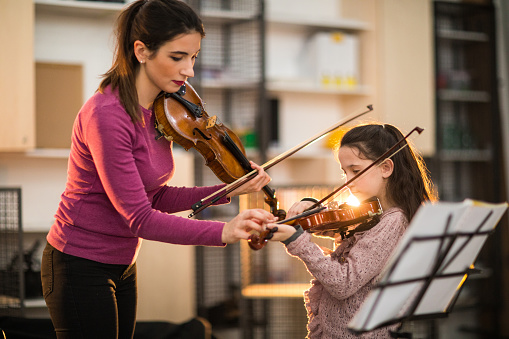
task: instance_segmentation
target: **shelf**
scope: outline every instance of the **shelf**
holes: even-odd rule
[[[487,34],[479,32],[464,31],[444,29],[440,29],[442,30],[437,31],[437,37],[443,39],[463,41],[480,42],[485,42],[489,41],[489,37]]]
[[[41,298],[35,298],[25,299],[23,304],[27,308],[42,308],[46,307],[46,304],[44,298],[40,297]],[[11,307],[15,308],[19,308],[20,306],[20,299],[18,298],[9,296],[1,295],[0,298],[0,304],[3,305],[8,305]]]
[[[34,0],[36,8],[38,13],[50,13],[62,15],[68,15],[88,17],[97,16],[102,16],[117,15],[128,3],[118,3],[95,1],[58,0]],[[223,24],[247,21],[256,19],[258,15],[249,12],[233,11],[205,10],[199,14],[205,23],[219,24]]]
[[[294,81],[274,80],[267,82],[267,90],[273,92],[287,92],[317,94],[326,94],[349,95],[369,95],[370,92],[367,86],[357,86],[350,89],[348,88],[322,87],[316,85],[311,81]]]
[[[254,299],[277,298],[302,298],[305,290],[309,289],[310,285],[307,283],[290,283],[286,284],[256,284],[250,285],[242,289],[242,293],[243,297],[248,298]]]
[[[70,149],[39,148],[30,151],[24,152],[25,156],[32,158],[38,158],[59,159],[68,159],[70,154]],[[176,146],[173,151],[174,155],[180,154],[184,154],[186,151],[175,144]]]
[[[487,162],[492,161],[492,152],[489,150],[442,150],[438,153],[441,161],[447,161],[468,162]]]
[[[333,157],[333,151],[324,147],[317,149],[308,147],[296,152],[286,159],[287,161],[294,160],[324,160],[328,161],[330,160],[335,161]],[[284,149],[281,147],[268,147],[267,154],[270,158],[274,158],[279,156],[289,151],[290,148]]]
[[[449,101],[474,102],[490,102],[491,98],[489,92],[483,91],[461,90],[445,89],[441,89],[443,90],[438,90],[438,100]]]
[[[261,82],[254,80],[244,80],[236,78],[222,78],[220,79],[202,79],[201,84],[202,88],[217,89],[254,89],[259,88]]]
[[[40,297],[41,298],[35,298],[25,299],[24,304],[25,307],[28,308],[43,308],[47,307],[45,302],[44,298]]]
[[[201,19],[203,20],[204,24],[228,24],[247,21],[254,20],[258,18],[258,13],[252,13],[244,11],[233,11],[211,10],[203,10],[200,14]]]
[[[27,157],[38,158],[58,158],[65,159],[69,158],[70,150],[71,149],[46,149],[42,148],[40,149],[36,149],[31,151],[27,151],[26,154]]]
[[[352,31],[365,31],[370,29],[369,25],[364,22],[356,20],[343,18],[332,19],[324,18],[301,17],[289,16],[284,13],[274,13],[266,16],[267,23],[275,25],[294,26],[307,26],[312,28],[329,30],[332,29]]]
[[[18,308],[20,304],[20,300],[19,298],[5,295],[0,295],[0,305],[14,308]]]
[[[115,16],[127,4],[123,3],[117,3],[94,1],[85,1],[63,0],[34,0],[36,12],[39,13],[43,13],[63,15],[69,15],[85,17],[108,16]]]

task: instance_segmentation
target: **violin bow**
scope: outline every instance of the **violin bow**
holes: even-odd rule
[[[372,163],[349,180],[329,194],[311,206],[305,211],[311,210],[319,206],[342,190],[368,171],[373,167],[377,165],[390,158],[400,151],[409,144],[407,143],[400,147],[400,144],[407,140],[407,138],[414,132],[418,132],[420,135],[425,129],[418,127],[413,128],[406,136],[397,142],[388,150]]]
[[[261,166],[264,170],[268,169],[304,148],[312,144],[331,132],[369,112],[373,111],[373,105],[368,105],[366,110],[359,113],[353,113],[333,126],[328,128],[298,145],[275,157]],[[193,212],[188,217],[190,218],[194,216],[204,209],[208,207],[247,182],[256,176],[258,170],[253,170],[235,181],[227,185],[196,203],[192,205]],[[207,199],[210,202],[204,203]]]
[[[373,168],[373,167],[382,163],[386,160],[389,159],[403,149],[408,146],[408,142],[401,146],[399,145],[406,140],[416,130],[420,135],[424,129],[416,127],[403,138],[397,142],[388,150],[368,166],[352,178],[329,194],[299,214],[290,218],[276,222],[276,224],[287,224],[292,221],[306,217],[317,213],[327,208],[322,204],[330,198],[333,197],[353,182]],[[277,231],[277,228],[272,228],[261,233],[259,237],[267,240],[272,239],[273,233]],[[257,248],[250,246],[254,249],[258,249]]]

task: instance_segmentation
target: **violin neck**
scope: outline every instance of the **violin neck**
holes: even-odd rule
[[[243,152],[231,138],[226,131],[223,138],[223,142],[227,148],[234,156],[238,160],[241,165],[246,171],[247,173],[253,170],[249,161],[246,157]],[[266,196],[265,202],[271,207],[271,214],[276,215],[279,205],[275,196],[275,190],[274,190],[268,186],[264,186],[262,190]]]

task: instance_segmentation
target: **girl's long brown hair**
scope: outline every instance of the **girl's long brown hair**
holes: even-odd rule
[[[141,117],[135,80],[136,74],[139,69],[139,63],[134,53],[134,41],[141,40],[153,54],[165,43],[174,39],[182,34],[197,32],[203,37],[205,36],[202,21],[190,6],[179,0],[138,0],[133,2],[124,10],[120,14],[116,22],[116,43],[114,60],[111,68],[104,74],[98,90],[102,92],[110,84],[112,89],[118,89],[120,100],[133,122],[141,121]]]
[[[406,143],[405,147],[391,157],[394,164],[394,170],[388,181],[387,191],[390,197],[404,212],[408,220],[411,220],[417,210],[424,201],[436,201],[438,197],[425,164],[421,156],[416,152],[411,144],[404,140],[402,147]],[[367,124],[355,127],[349,130],[343,137],[340,143],[339,147],[346,146],[356,148],[363,156],[373,161],[377,159],[399,141],[405,137],[398,128],[389,124]]]

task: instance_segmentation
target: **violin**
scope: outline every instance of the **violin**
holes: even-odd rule
[[[191,148],[195,149],[204,157],[206,164],[221,181],[230,184],[253,170],[246,156],[245,150],[239,137],[232,131],[217,120],[217,116],[209,116],[204,107],[204,103],[191,85],[186,81],[176,93],[161,93],[154,102],[155,123],[159,138],[163,137],[180,145],[187,151]],[[266,196],[265,202],[270,206],[271,213],[281,220],[285,218],[287,212],[279,209],[279,204],[275,195],[275,191],[268,186],[262,188]]]
[[[315,217],[314,215],[324,209],[324,207],[315,208],[342,190],[363,175],[373,167],[393,156],[408,145],[405,140],[414,132],[421,134],[424,129],[416,127],[400,140],[399,140],[390,148],[368,166],[358,173],[356,175],[305,211],[307,219],[299,220],[297,223],[302,224],[303,229],[312,230],[316,232],[321,232],[335,230],[344,233],[348,231],[353,232],[345,226],[357,225],[364,220],[369,218],[373,219],[373,217],[382,213],[382,209],[378,199],[374,198],[370,199],[357,208],[353,207],[346,211],[343,208],[333,209],[335,211],[325,211]],[[249,246],[255,250],[263,248],[267,242],[272,236],[272,230],[263,231],[260,235],[253,234],[249,237],[248,242]],[[297,220],[304,215],[300,216],[278,222],[288,224],[287,222]],[[343,213],[348,211],[348,214]]]
[[[331,231],[335,233],[340,233],[342,237],[346,237],[347,232],[353,234],[361,224],[364,225],[381,215],[383,211],[378,198],[374,197],[365,201],[358,206],[354,206],[344,203],[342,204],[334,203],[329,204],[327,208],[323,207],[319,207],[308,211],[293,218],[277,222],[278,224],[299,225],[306,231],[310,233],[321,233]],[[266,230],[258,234],[252,234],[247,241],[251,249],[256,250],[263,248],[272,236],[272,230]],[[369,227],[363,227],[363,231],[368,229],[374,225],[374,223],[369,223]]]

